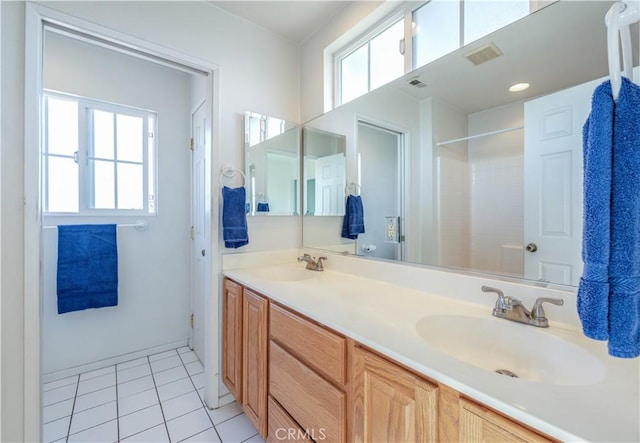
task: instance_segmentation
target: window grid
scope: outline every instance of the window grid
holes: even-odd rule
[[[157,211],[155,157],[155,152],[156,114],[152,112],[65,94],[46,90],[44,97],[45,103],[43,158],[43,178],[44,212],[48,214],[104,215],[154,215]],[[72,156],[50,152],[49,103],[50,99],[76,102],[78,107],[78,149]],[[74,160],[78,167],[78,203],[76,211],[50,211],[50,158],[62,158]],[[118,116],[133,117],[140,118],[142,123],[141,137],[142,161],[127,160],[118,158]],[[142,170],[140,185],[142,196],[140,209],[119,208],[119,195],[118,182],[118,165],[133,165],[140,166]],[[94,111],[110,112],[113,124],[113,159],[95,155]],[[95,161],[113,164],[113,208],[96,208],[95,201]]]
[[[338,106],[344,103],[343,99],[342,64],[344,60],[366,45],[367,47],[367,92],[371,91],[371,47],[370,42],[375,38],[391,28],[400,21],[405,21],[410,20],[410,14],[406,14],[403,9],[389,16],[382,22],[376,26],[370,31],[334,55],[334,83],[335,90],[334,94],[335,106]],[[405,67],[407,64],[406,57],[410,55],[405,54]]]

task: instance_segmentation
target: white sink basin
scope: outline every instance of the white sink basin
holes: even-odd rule
[[[594,356],[579,346],[535,327],[495,318],[482,318],[467,316],[442,315],[426,317],[416,323],[417,334],[432,347],[463,362],[488,371],[507,370],[516,374],[519,379],[547,384],[564,385],[587,385],[596,383],[604,377],[605,370],[601,362]]]
[[[301,267],[277,267],[257,268],[251,271],[257,277],[267,280],[282,282],[292,282],[306,280],[316,277],[317,271],[306,270],[302,264]]]

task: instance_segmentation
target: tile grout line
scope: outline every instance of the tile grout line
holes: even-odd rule
[[[120,420],[119,409],[118,386],[118,371],[117,364],[114,364],[115,380],[115,391],[116,413],[116,420],[117,434],[117,438],[116,442],[120,442],[120,431],[119,424]]]
[[[221,443],[222,439],[219,433],[213,420],[207,410],[208,408],[203,398],[200,397],[198,390],[193,381],[192,376],[186,368],[186,366],[180,354],[178,353],[181,361],[184,367],[187,372],[189,379],[197,395],[208,418],[211,423],[214,431]],[[200,361],[199,357],[197,361]],[[193,434],[196,435],[198,434]],[[186,437],[189,438],[191,437]]]
[[[153,367],[151,365],[151,361],[147,355],[147,357],[148,363],[151,371],[151,375],[154,386],[158,400],[158,404],[160,408],[166,433],[167,433],[167,437],[170,443],[171,443],[171,437],[168,430],[168,427],[161,400],[159,396],[159,394],[156,383],[153,371]]]
[[[70,433],[71,425],[73,418],[73,414],[74,412],[77,395],[79,388],[80,378],[80,374],[78,374],[77,379],[78,377],[76,384],[76,390],[75,394],[73,398],[72,410],[71,413],[66,437],[65,442],[68,443]]]

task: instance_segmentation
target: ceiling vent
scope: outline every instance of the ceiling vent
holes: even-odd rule
[[[490,43],[463,55],[476,66],[484,63],[500,56],[504,54],[502,52],[494,43]]]
[[[409,85],[419,88],[423,88],[427,86],[427,84],[423,82],[416,76],[417,77],[413,77],[407,81]]]

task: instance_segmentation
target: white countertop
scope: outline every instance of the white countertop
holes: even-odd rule
[[[296,281],[279,281],[268,278],[283,268],[302,268],[304,263],[289,263],[270,267],[230,269],[223,271],[226,276],[383,354],[419,372],[544,433],[563,441],[626,442],[640,442],[640,359],[620,359],[607,356],[606,343],[586,339],[575,326],[555,322],[547,310],[551,327],[544,329],[521,325],[492,317],[490,306],[494,300],[484,305],[472,303],[382,281],[334,271],[314,272],[311,279]],[[532,329],[535,333],[551,335],[577,345],[600,361],[605,369],[604,378],[593,385],[557,385],[510,378],[464,363],[435,349],[419,336],[415,325],[419,320],[432,315],[460,315],[490,319]],[[553,358],[563,359],[566,355],[558,355]],[[545,352],[534,348],[531,352]]]

